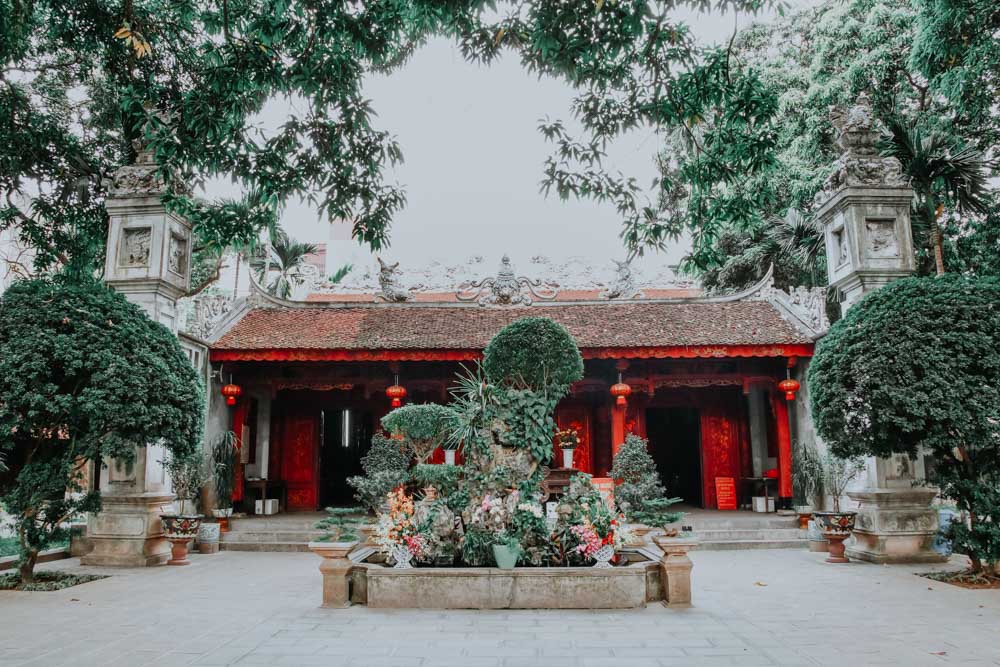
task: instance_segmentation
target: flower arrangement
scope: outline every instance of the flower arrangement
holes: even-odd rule
[[[411,555],[415,556],[419,554],[422,541],[418,537],[414,516],[415,509],[413,499],[401,486],[387,494],[388,509],[380,514],[375,534],[375,542],[383,553],[392,554],[395,547],[402,545],[409,549]]]
[[[574,449],[578,446],[580,441],[578,433],[576,429],[568,428],[556,432],[555,437],[556,441],[560,448],[567,449]]]

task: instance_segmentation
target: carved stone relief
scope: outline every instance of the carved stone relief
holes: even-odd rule
[[[865,223],[868,256],[874,258],[895,258],[900,256],[899,242],[895,232],[895,221],[891,219],[884,220],[868,219]]]
[[[184,277],[187,270],[187,240],[179,235],[171,233],[168,251],[168,269],[178,275]]]
[[[641,298],[643,295],[637,286],[635,276],[630,261],[621,262],[616,260],[612,260],[617,267],[615,280],[599,295],[603,298],[610,299],[624,299]]]
[[[381,292],[380,297],[386,301],[399,303],[408,301],[412,299],[412,295],[402,284],[399,277],[399,262],[390,265],[385,263],[381,258],[377,258],[380,267],[378,279]]]
[[[554,300],[558,293],[558,285],[553,283],[544,283],[540,280],[516,275],[508,256],[504,254],[497,275],[466,283],[460,286],[456,298],[465,302],[475,301],[481,306],[497,305],[502,306],[520,305],[528,306],[533,303],[532,297],[542,300]]]
[[[123,230],[121,243],[119,251],[119,264],[125,268],[148,267],[150,260],[152,229],[147,227],[127,228]]]

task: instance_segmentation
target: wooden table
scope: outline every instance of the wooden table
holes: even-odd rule
[[[281,480],[257,479],[247,479],[244,484],[248,497],[251,490],[257,490],[260,501],[266,501],[269,495],[276,495],[279,502],[279,512],[285,512],[287,504],[287,486],[285,482]]]

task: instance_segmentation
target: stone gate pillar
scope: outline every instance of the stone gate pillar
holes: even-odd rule
[[[115,173],[106,204],[110,219],[106,253],[105,282],[144,309],[151,318],[176,333],[178,326],[176,302],[188,289],[191,264],[191,226],[188,221],[167,211],[160,200],[169,188],[156,174],[157,169],[150,151],[140,150],[135,164],[122,167]],[[170,545],[163,537],[159,515],[169,510],[174,497],[163,467],[164,449],[155,444],[138,449],[133,463],[110,460],[101,472],[102,511],[89,517],[88,534],[94,549],[80,560],[86,565],[143,566],[165,563],[170,554]],[[182,192],[183,186],[178,181],[168,186],[175,192]]]
[[[834,117],[834,124],[839,132],[838,143],[843,152],[818,199],[817,215],[824,227],[829,285],[841,293],[843,313],[868,293],[896,279],[912,275],[916,271],[910,219],[910,208],[913,192],[902,172],[898,160],[881,156],[876,146],[879,135],[867,97],[862,95],[854,107]],[[926,562],[942,559],[931,547],[938,528],[937,513],[931,506],[936,490],[913,486],[923,475],[922,457],[912,461],[907,456],[895,456],[890,459],[874,459],[869,471],[868,488],[847,494],[859,504],[855,542],[847,551],[849,557],[875,562]]]

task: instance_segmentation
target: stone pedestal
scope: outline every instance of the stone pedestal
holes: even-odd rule
[[[137,567],[159,565],[166,563],[171,553],[170,545],[163,533],[160,515],[171,511],[174,495],[160,491],[121,495],[102,495],[103,508],[100,513],[92,514],[88,520],[88,540],[93,546],[89,553],[81,557],[81,565]]]
[[[323,578],[323,598],[322,608],[342,608],[350,606],[350,575],[354,565],[348,558],[348,554],[359,544],[355,541],[350,542],[309,542],[309,549],[323,558],[319,568]]]
[[[689,551],[697,547],[697,540],[658,536],[653,538],[655,543],[663,552],[660,566],[664,592],[664,605],[673,608],[691,606],[691,572],[693,568],[693,564],[688,555]]]
[[[932,549],[938,529],[938,512],[930,505],[937,493],[934,489],[920,488],[898,489],[875,488],[848,493],[849,497],[859,503],[857,520],[854,532],[855,544],[847,548],[848,557],[876,563],[925,563],[947,561],[946,557]]]

